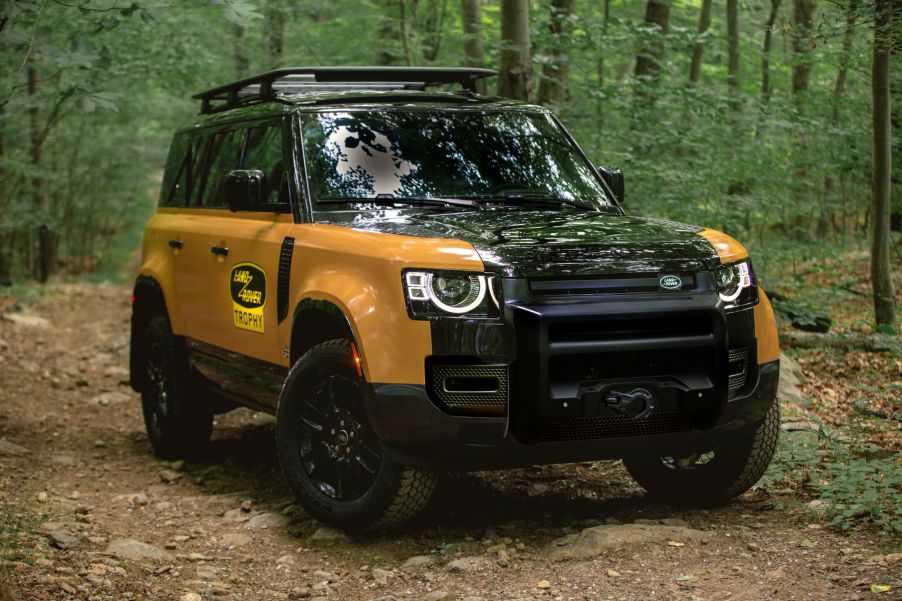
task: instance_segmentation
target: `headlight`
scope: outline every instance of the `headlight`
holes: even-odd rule
[[[444,316],[458,316],[470,318],[491,318],[498,317],[500,313],[500,304],[498,300],[497,279],[496,275],[470,272],[441,272],[405,271],[404,276],[404,285],[410,316],[417,319],[425,319]]]
[[[721,266],[715,272],[720,299],[725,303],[725,310],[733,310],[753,306],[758,303],[758,292],[750,260],[745,260],[738,262]]]

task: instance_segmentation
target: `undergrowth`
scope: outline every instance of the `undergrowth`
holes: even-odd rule
[[[830,526],[840,530],[871,524],[886,532],[902,534],[902,459],[895,453],[868,443],[837,437],[827,430],[812,430],[784,433],[773,462],[759,485],[774,491],[788,487],[804,490],[821,502],[807,505],[826,520]]]

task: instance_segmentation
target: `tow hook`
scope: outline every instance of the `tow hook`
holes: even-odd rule
[[[648,390],[644,388],[636,388],[628,392],[621,392],[612,390],[607,393],[603,399],[604,406],[634,419],[641,419],[646,417],[653,411],[655,407],[653,394]]]

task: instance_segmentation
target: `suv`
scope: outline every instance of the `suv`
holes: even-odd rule
[[[149,439],[158,455],[171,458],[193,452],[211,436],[213,415],[241,405],[276,415],[277,449],[285,476],[306,512],[325,523],[357,531],[403,523],[428,503],[440,471],[515,468],[534,464],[619,458],[647,492],[673,503],[712,504],[727,501],[754,485],[773,457],[779,428],[779,349],[773,313],[744,247],[724,233],[675,222],[631,216],[622,210],[623,180],[620,170],[594,167],[557,119],[544,108],[475,93],[478,81],[495,73],[487,69],[379,68],[285,68],[200,93],[201,117],[175,135],[166,165],[158,209],[145,230],[141,270],[135,285],[131,329],[131,386],[140,392]]]

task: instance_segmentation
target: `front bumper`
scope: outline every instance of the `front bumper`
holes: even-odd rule
[[[431,402],[423,386],[405,385],[373,385],[369,412],[372,425],[386,452],[392,459],[406,465],[438,470],[474,470],[512,468],[538,464],[573,462],[621,458],[632,455],[680,456],[729,442],[761,421],[775,400],[779,377],[779,360],[758,366],[756,381],[750,385],[748,393],[728,401],[716,423],[710,429],[658,434],[565,441],[542,441],[531,445],[518,441],[509,429],[507,417],[482,417],[451,415],[443,411]]]
[[[693,292],[607,295],[578,298],[536,298],[522,281],[506,280],[504,319],[495,323],[445,320],[432,322],[433,354],[423,358],[427,366],[427,385],[373,384],[369,411],[372,424],[387,453],[400,463],[435,469],[485,469],[622,457],[635,454],[679,455],[701,450],[727,441],[763,418],[776,396],[780,362],[757,364],[754,316],[751,309],[727,315],[713,290],[713,281],[703,275]],[[456,365],[463,371],[479,365],[481,378],[506,368],[505,399],[497,416],[481,410],[468,411],[448,404],[430,374],[441,374]],[[656,403],[652,413],[634,418],[614,412],[605,400],[613,392],[625,392],[638,386],[651,391]],[[737,385],[733,371],[736,352],[742,352],[743,377]],[[494,402],[491,398],[475,394],[476,405]]]

